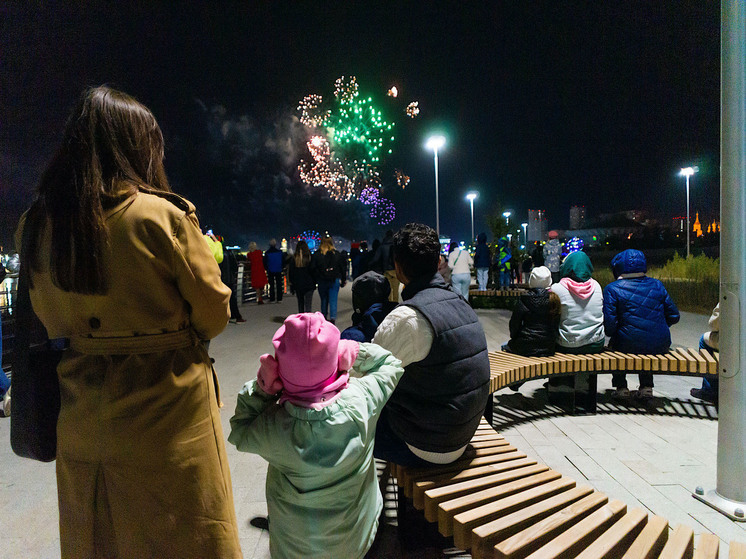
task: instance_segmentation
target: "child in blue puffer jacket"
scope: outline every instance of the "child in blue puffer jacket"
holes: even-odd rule
[[[609,347],[613,350],[623,352],[649,354],[659,354],[667,352],[671,346],[670,326],[677,323],[680,318],[679,311],[664,286],[659,280],[646,276],[647,266],[644,254],[639,250],[629,249],[618,254],[612,259],[611,268],[617,280],[606,286],[603,293],[603,305],[605,334],[610,337]],[[638,397],[652,397],[653,377],[652,373],[639,373],[640,386]],[[625,373],[613,373],[612,383],[615,388],[614,396],[629,396]]]

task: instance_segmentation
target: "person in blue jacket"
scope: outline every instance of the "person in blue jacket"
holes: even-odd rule
[[[649,354],[660,354],[668,351],[671,345],[670,326],[677,323],[680,318],[679,311],[664,286],[659,280],[646,276],[647,266],[644,254],[639,250],[629,249],[618,254],[612,259],[611,266],[612,271],[617,280],[606,286],[603,293],[603,302],[605,334],[610,337],[609,347],[613,350],[623,352]],[[652,373],[639,373],[640,386],[638,397],[652,397],[653,377]],[[614,396],[629,396],[625,373],[613,373],[612,383],[615,388]]]
[[[391,287],[386,277],[376,272],[368,271],[361,275],[352,282],[352,300],[354,312],[352,316],[352,325],[341,333],[341,338],[361,342],[371,342],[379,325],[383,320],[399,303],[389,301]]]

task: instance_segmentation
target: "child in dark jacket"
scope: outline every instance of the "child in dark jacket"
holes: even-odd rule
[[[509,324],[511,339],[502,349],[525,356],[548,356],[554,354],[561,307],[559,299],[557,295],[548,291],[552,281],[550,270],[543,266],[533,268],[529,280],[529,291],[521,296],[512,314]]]
[[[361,342],[371,342],[379,325],[388,314],[398,305],[388,300],[391,288],[386,277],[376,272],[368,271],[354,280],[352,287],[352,299],[354,311],[352,318],[353,325],[341,332],[341,338]]]
[[[647,269],[645,256],[640,250],[628,249],[616,255],[611,262],[612,271],[617,280],[606,286],[603,295],[603,309],[605,334],[610,337],[609,346],[612,350],[623,352],[649,354],[659,354],[667,352],[671,346],[670,326],[677,323],[680,317],[679,312],[663,284],[659,280],[645,276]],[[649,373],[639,373],[640,389],[637,396],[652,398],[653,375]],[[629,396],[625,373],[613,373],[612,383],[615,388],[614,396]]]

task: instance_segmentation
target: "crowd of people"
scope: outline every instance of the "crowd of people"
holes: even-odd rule
[[[211,230],[202,233],[193,204],[171,192],[163,165],[163,136],[151,112],[129,95],[104,86],[86,91],[70,115],[61,146],[42,176],[36,199],[19,224],[17,241],[27,230],[34,243],[20,261],[29,269],[32,306],[52,339],[65,339],[67,348],[58,368],[62,401],[57,428],[57,477],[62,557],[242,557],[221,420],[218,383],[207,345],[231,321],[244,322],[231,289],[239,263]],[[272,240],[264,253],[252,242],[246,258],[259,305],[268,284],[270,303],[283,301],[285,269],[299,310],[287,318],[272,339],[273,352],[260,356],[258,373],[241,388],[227,441],[242,451],[258,454],[268,461],[266,489],[271,557],[364,557],[373,549],[383,504],[373,458],[410,466],[449,464],[462,456],[488,403],[490,371],[485,333],[468,301],[473,267],[479,288],[485,287],[491,260],[482,234],[474,256],[455,245],[445,259],[435,230],[415,222],[389,233],[369,251],[365,243],[354,245],[348,258],[327,236],[313,254],[302,240],[289,257]],[[678,311],[660,282],[646,276],[645,258],[640,251],[627,250],[611,262],[617,280],[603,290],[592,277],[593,267],[585,252],[572,253],[559,263],[552,254],[530,271],[529,289],[513,312],[506,350],[527,355],[600,352],[608,335],[611,349],[649,353],[666,351],[671,344],[669,327],[678,321]],[[336,327],[338,291],[352,277],[353,325],[342,332]],[[640,375],[640,394],[652,392],[652,379]],[[614,375],[618,394],[625,395],[625,376]],[[312,312],[313,291],[318,290],[322,312]]]

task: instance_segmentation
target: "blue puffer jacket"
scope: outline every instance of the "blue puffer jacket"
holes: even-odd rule
[[[474,264],[475,268],[489,268],[491,263],[490,250],[486,243],[486,233],[480,233],[477,238],[477,243],[474,256]]]
[[[617,351],[651,354],[664,353],[669,349],[671,342],[669,327],[679,321],[680,317],[678,309],[659,280],[645,276],[647,265],[643,253],[637,250],[629,249],[616,255],[612,260],[611,267],[615,277],[621,278],[611,283],[604,289],[603,300],[605,334],[610,337],[610,347]]]

